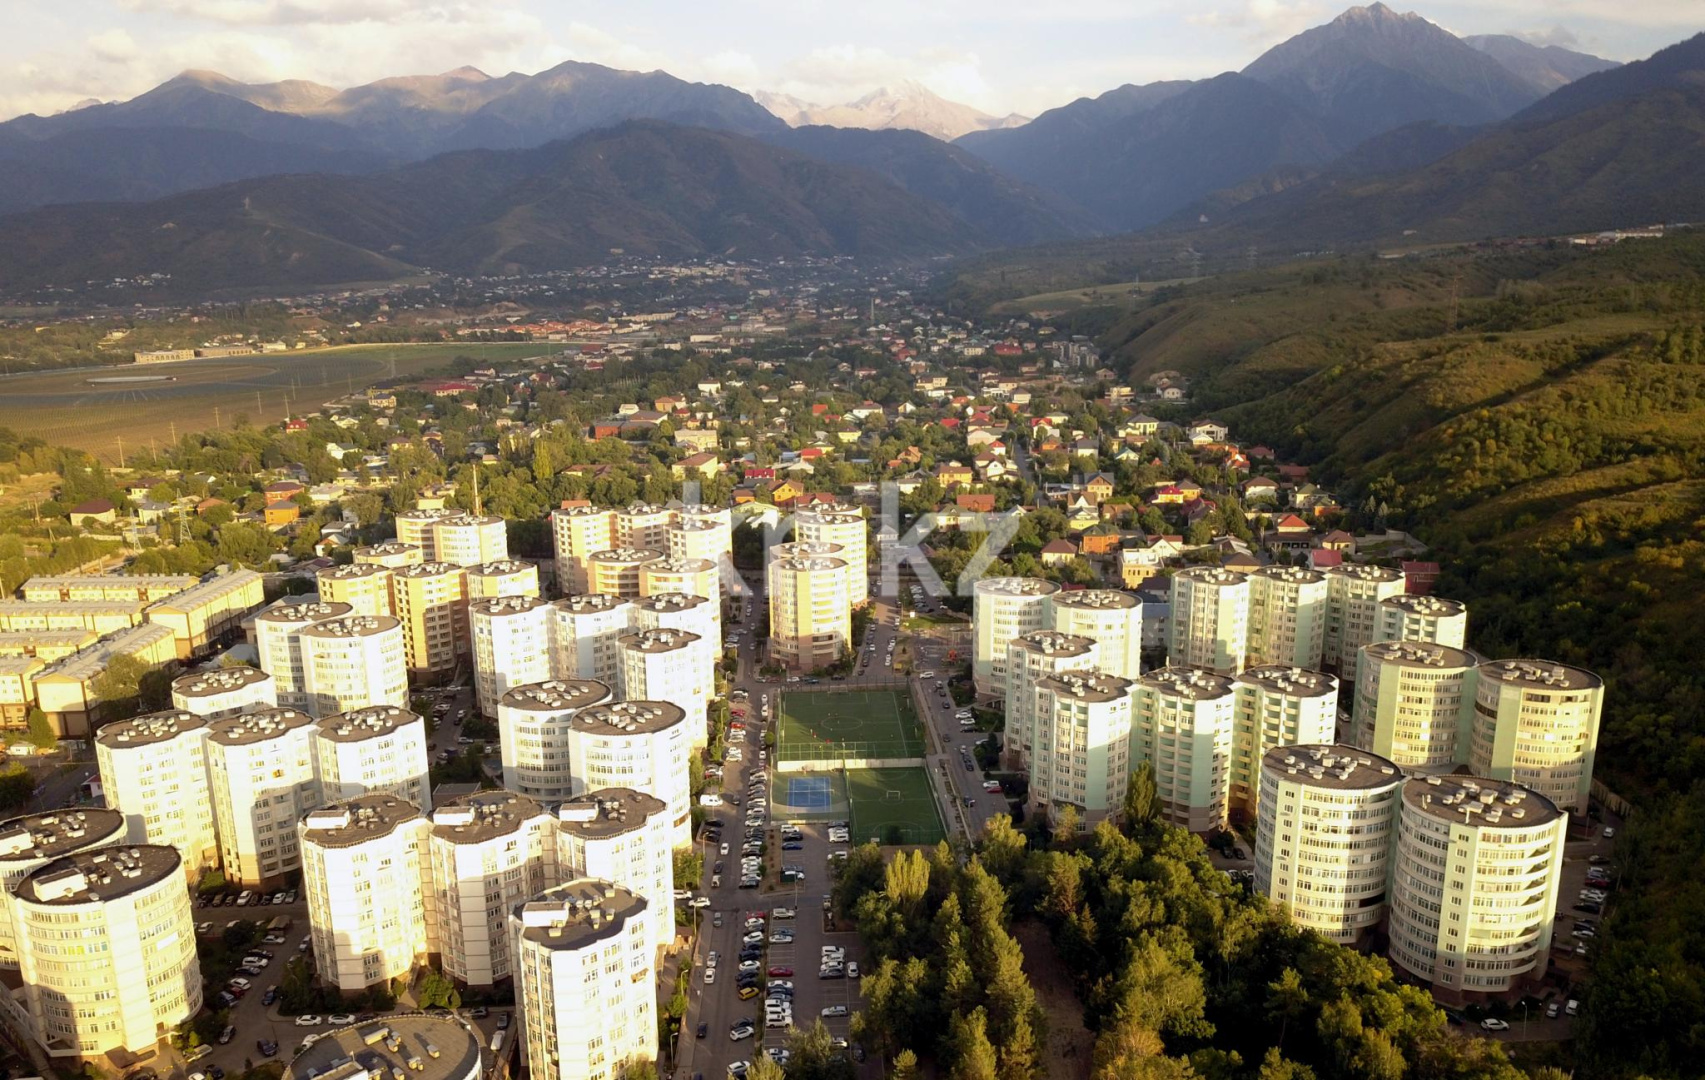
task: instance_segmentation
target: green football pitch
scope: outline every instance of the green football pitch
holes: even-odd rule
[[[946,833],[927,771],[923,766],[898,768],[846,770],[844,780],[850,811],[850,826],[853,842],[900,843],[910,845],[933,845],[946,838]]]
[[[835,691],[792,691],[783,693],[779,712],[778,761],[839,761],[849,759],[923,758],[925,751],[925,737],[908,695],[894,690]]]

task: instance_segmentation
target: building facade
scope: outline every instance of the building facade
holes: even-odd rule
[[[1311,670],[1318,669],[1322,664],[1329,587],[1324,574],[1310,568],[1274,565],[1261,567],[1249,572],[1248,660],[1251,664],[1291,666]]]
[[[1132,766],[1144,761],[1152,763],[1158,799],[1166,820],[1199,834],[1225,827],[1236,712],[1235,686],[1232,678],[1199,668],[1167,667],[1146,673],[1132,686],[1133,704],[1130,753]]]
[[[691,794],[688,761],[694,749],[687,716],[679,706],[665,701],[630,700],[582,708],[570,719],[570,754],[573,796],[609,788],[632,788],[662,801],[668,808],[671,845],[678,848],[691,843]]]
[[[1143,635],[1143,607],[1141,598],[1129,591],[1106,589],[1084,589],[1054,593],[1050,600],[1051,629],[1062,633],[1090,638],[1097,643],[1097,670],[1128,680],[1140,676]]]
[[[563,879],[595,878],[621,885],[647,901],[653,948],[663,948],[675,939],[673,850],[671,816],[668,806],[660,799],[631,788],[609,788],[589,791],[558,806],[556,839],[558,871]]]
[[[651,564],[664,561],[664,554],[657,549],[628,547],[618,547],[595,552],[585,560],[591,592],[629,599],[640,596],[641,569]]]
[[[701,748],[708,744],[707,709],[713,689],[713,665],[707,665],[704,639],[688,631],[669,629],[634,629],[618,638],[618,698],[631,701],[653,700],[673,702],[684,711],[690,740],[694,747]]]
[[[767,593],[770,609],[770,659],[793,671],[811,671],[836,663],[851,646],[851,591],[848,562],[839,557],[798,555],[771,559],[766,568]]]
[[[1356,669],[1358,649],[1379,639],[1380,602],[1406,592],[1406,580],[1401,572],[1385,567],[1363,564],[1346,563],[1324,570],[1328,585],[1327,617],[1323,642],[1324,666],[1344,676],[1352,676]]]
[[[1464,650],[1427,642],[1387,641],[1366,645],[1359,652],[1350,738],[1359,747],[1390,760],[1406,771],[1448,771],[1465,758],[1470,739],[1480,657]]]
[[[1122,809],[1130,774],[1129,747],[1133,703],[1130,679],[1084,669],[1043,676],[1036,684],[1036,732],[1030,757],[1030,796],[1033,805],[1056,821],[1066,806],[1073,808],[1082,824],[1090,827]]]
[[[1518,783],[1549,799],[1564,811],[1587,813],[1603,702],[1603,681],[1592,672],[1543,660],[1493,660],[1478,667],[1467,765],[1475,774]]]
[[[1402,593],[1380,600],[1376,614],[1377,624],[1374,641],[1415,641],[1446,645],[1458,649],[1465,648],[1467,625],[1467,607],[1459,601],[1427,595]]]
[[[980,695],[1002,697],[1006,694],[1007,648],[1009,643],[1022,635],[1046,628],[1050,622],[1050,599],[1061,591],[1054,582],[1033,578],[1001,577],[980,579],[973,588],[973,673],[975,690]]]
[[[1172,665],[1202,668],[1228,676],[1242,671],[1247,659],[1250,584],[1247,575],[1218,567],[1201,566],[1182,569],[1171,578],[1168,663]]]
[[[439,926],[435,951],[440,952],[444,973],[466,986],[487,987],[513,977],[507,916],[515,907],[559,880],[554,817],[536,801],[513,791],[480,791],[452,801],[433,812],[430,833],[430,869]]]
[[[400,622],[391,616],[348,616],[312,624],[299,632],[306,711],[321,718],[370,705],[408,706],[409,696],[406,643]]]
[[[187,712],[177,710],[147,714],[105,725],[95,736],[97,760],[106,806],[125,815],[128,842],[170,846],[181,853],[186,874],[198,884],[204,870],[218,865],[219,857],[213,807],[209,795],[207,760],[208,721]]]
[[[17,886],[34,870],[64,856],[128,843],[128,828],[124,815],[113,809],[86,808],[60,810],[17,817],[0,823],[0,969],[15,971],[21,966],[14,935],[14,905]]]
[[[551,635],[554,611],[550,604],[536,597],[508,596],[472,600],[468,608],[477,706],[482,715],[494,718],[503,695],[516,685],[546,681],[552,677]]]
[[[1092,638],[1051,630],[1037,630],[1019,636],[1007,645],[1004,705],[1007,732],[1006,747],[1009,754],[1015,754],[1018,763],[1030,763],[1043,718],[1037,688],[1042,678],[1071,670],[1095,670],[1099,660],[1098,643]]]
[[[504,788],[538,799],[559,800],[575,794],[571,759],[570,720],[581,710],[615,700],[609,684],[590,679],[556,679],[512,688],[500,701],[497,713]]]
[[[224,876],[228,882],[248,887],[270,885],[301,867],[295,826],[303,815],[320,804],[320,785],[315,770],[312,744],[315,722],[309,714],[285,707],[245,714],[212,723],[206,742],[208,784]]]
[[[353,995],[410,975],[429,953],[434,919],[426,900],[430,872],[426,839],[427,825],[418,805],[383,792],[336,802],[305,814],[298,827],[303,884],[318,978],[344,993]]]
[[[322,601],[348,604],[353,614],[367,616],[392,616],[393,571],[387,566],[369,563],[352,563],[324,568],[316,574],[318,593]]]
[[[861,510],[854,508],[811,507],[794,513],[794,538],[799,542],[835,544],[841,549],[837,556],[847,563],[849,570],[847,578],[850,605],[856,608],[869,600],[869,526]]]
[[[1247,820],[1254,820],[1259,793],[1261,763],[1269,750],[1282,746],[1334,742],[1336,738],[1339,686],[1337,678],[1320,672],[1282,666],[1264,665],[1245,669],[1233,683],[1236,697],[1234,738],[1230,778],[1230,809]]]
[[[459,659],[470,652],[468,637],[468,605],[465,570],[446,562],[429,561],[394,571],[393,608],[401,625],[407,668],[413,677],[428,681],[448,676],[455,668]]]
[[[300,632],[305,628],[319,622],[339,619],[353,614],[353,607],[344,603],[310,602],[301,603],[285,602],[274,606],[258,614],[254,621],[255,644],[261,669],[273,677],[276,701],[279,707],[308,710],[311,706],[302,657]]]
[[[592,554],[616,547],[615,511],[586,505],[554,510],[550,516],[553,537],[555,566],[559,593],[567,597],[593,592],[587,562]]]
[[[312,744],[315,768],[324,802],[344,801],[373,793],[384,793],[410,803],[424,812],[430,808],[431,791],[425,719],[409,709],[393,705],[364,706],[325,718],[316,725]]]
[[[567,597],[553,602],[552,647],[552,675],[558,679],[593,679],[613,686],[618,684],[617,639],[629,629],[631,618],[630,601],[618,597],[600,594],[587,594]]]
[[[538,565],[529,561],[507,558],[467,568],[467,582],[470,601],[499,597],[540,597],[542,593]]]

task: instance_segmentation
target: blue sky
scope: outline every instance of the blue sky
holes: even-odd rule
[[[0,0],[7,31],[0,39],[0,117],[62,109],[88,98],[129,98],[185,68],[209,68],[251,82],[295,76],[342,87],[392,75],[438,72],[470,63],[492,74],[538,70],[569,58],[640,69],[664,68],[682,77],[787,93],[821,104],[849,100],[882,84],[912,77],[944,96],[996,113],[1033,113],[1128,82],[1207,76],[1242,67],[1268,47],[1343,10],[1349,4],[1291,0],[619,0]],[[1621,60],[1637,59],[1705,27],[1699,0],[1457,0],[1437,3],[1397,3],[1459,34],[1515,32]]]

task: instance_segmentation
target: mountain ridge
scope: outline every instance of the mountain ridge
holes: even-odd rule
[[[837,105],[819,106],[789,95],[758,91],[752,95],[757,102],[791,127],[824,126],[878,130],[901,128],[918,131],[949,142],[968,132],[1018,127],[1030,120],[1017,114],[998,117],[941,97],[916,80],[905,79],[893,86],[882,86],[853,101]]]

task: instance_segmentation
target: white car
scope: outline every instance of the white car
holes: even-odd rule
[[[763,917],[755,915],[746,919],[744,923],[745,929],[750,930],[763,928],[765,925],[765,921]]]
[[[859,968],[857,962],[848,962],[846,966],[846,972],[849,979],[858,979],[860,976]]]
[[[743,1026],[731,1029],[729,1035],[731,1041],[739,1041],[753,1037],[755,1033],[755,1029]]]
[[[295,1018],[294,1022],[295,1026],[304,1027],[314,1027],[322,1024],[323,1020],[320,1016],[312,1014],[304,1014]]]
[[[1481,1021],[1481,1026],[1484,1030],[1497,1032],[1509,1030],[1510,1025],[1504,1020],[1489,1017]]]
[[[714,984],[717,970],[715,967],[706,967],[704,971],[703,978],[704,984],[709,985]]]
[[[846,1005],[840,1004],[824,1007],[821,1011],[821,1015],[826,1018],[845,1017],[848,1013],[848,1009]]]
[[[777,930],[770,935],[770,943],[775,944],[788,944],[794,942],[794,936],[792,932],[787,930]]]
[[[336,1026],[344,1026],[356,1023],[356,1018],[354,1014],[340,1013],[338,1014],[332,1014],[327,1017],[327,1023]]]
[[[795,913],[791,908],[781,907],[773,910],[771,914],[773,919],[783,920],[784,919],[791,919],[795,917]]]

